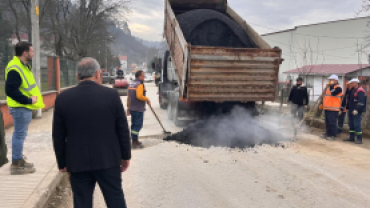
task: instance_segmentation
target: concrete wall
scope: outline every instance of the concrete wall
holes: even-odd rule
[[[3,115],[4,123],[4,127],[7,128],[13,125],[13,121],[12,117],[9,113],[9,109],[5,101],[2,101],[0,104],[0,109]],[[57,94],[56,90],[52,92],[49,92],[43,93],[43,99],[45,104],[45,108],[42,110],[44,111],[46,110],[54,107],[55,101]]]
[[[285,60],[280,69],[279,78],[280,81],[286,81],[287,75],[282,72],[301,67],[305,65],[318,64],[359,64],[357,52],[356,54],[357,44],[357,40],[360,45],[365,42],[363,37],[368,36],[367,18],[357,18],[343,21],[329,22],[320,24],[303,26],[299,26],[293,29],[280,32],[263,35],[263,38],[272,46],[277,46],[281,48],[283,52],[283,57]],[[367,54],[363,53],[361,57],[362,64],[365,64],[369,63]],[[312,48],[312,56],[308,49]],[[307,51],[306,55],[303,54]]]

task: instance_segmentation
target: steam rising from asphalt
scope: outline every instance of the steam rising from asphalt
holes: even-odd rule
[[[212,146],[238,148],[253,147],[257,145],[266,144],[275,144],[286,140],[279,128],[279,118],[276,116],[267,116],[268,121],[262,121],[251,116],[250,112],[244,108],[240,107],[234,107],[229,114],[211,117],[205,120],[202,120],[188,126],[184,131],[168,137],[164,140],[171,141],[177,141],[181,143],[208,148]]]

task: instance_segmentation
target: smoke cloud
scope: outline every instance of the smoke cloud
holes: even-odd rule
[[[244,108],[240,107],[234,107],[229,114],[214,116],[207,119],[198,121],[190,125],[185,129],[183,131],[168,137],[164,140],[171,141],[178,141],[178,142],[195,146],[208,148],[212,146],[219,147],[244,148],[265,144],[275,144],[287,140],[279,126],[279,116],[265,115],[263,119],[258,119],[252,116],[250,112]]]

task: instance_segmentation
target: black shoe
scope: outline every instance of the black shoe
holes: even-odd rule
[[[355,142],[355,139],[348,138],[350,139],[345,139],[342,141],[347,142]]]
[[[132,143],[132,148],[137,149],[139,149],[144,147],[142,143],[137,140],[133,140]]]
[[[357,140],[356,139],[355,144],[363,144],[362,141],[363,140]]]

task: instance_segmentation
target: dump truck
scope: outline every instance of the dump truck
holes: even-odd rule
[[[167,110],[169,119],[174,120],[176,125],[181,125],[182,121],[212,115],[216,112],[229,110],[235,105],[239,105],[254,109],[256,101],[274,101],[276,97],[279,69],[283,59],[281,58],[282,52],[278,47],[271,48],[251,26],[227,4],[227,0],[165,0],[164,36],[169,50],[164,54],[161,78],[158,89],[160,107]],[[204,18],[208,18],[213,15],[220,16],[220,21],[214,21],[210,19],[205,19],[203,23],[198,26],[193,26],[194,22],[202,22]],[[201,15],[206,12],[210,12],[204,17],[195,17]],[[224,31],[219,34],[215,34],[224,27]],[[231,30],[234,34],[229,34]]]

